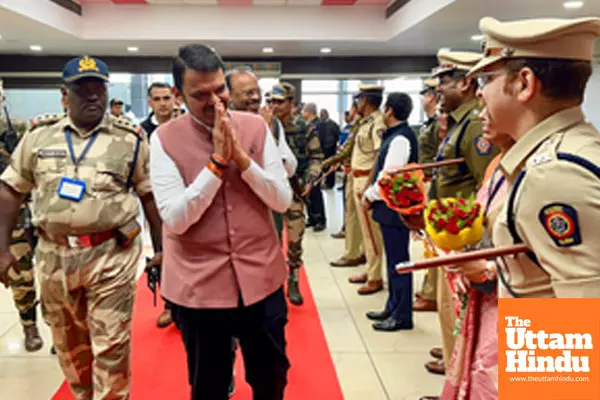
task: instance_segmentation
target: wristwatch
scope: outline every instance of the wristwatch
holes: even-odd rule
[[[496,279],[497,269],[497,265],[496,261],[492,260],[487,260],[484,275],[487,281],[493,281]]]

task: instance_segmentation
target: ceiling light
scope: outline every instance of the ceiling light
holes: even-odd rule
[[[127,47],[127,51],[130,52],[138,52],[139,50],[139,48],[138,47],[130,46],[131,47]]]
[[[563,7],[566,9],[578,9],[582,7],[583,7],[584,3],[583,1],[566,1],[563,3]]]
[[[42,47],[39,45],[31,45],[30,48],[31,51],[39,52],[42,51]]]
[[[328,54],[331,53],[332,49],[331,51],[331,48],[322,48],[321,47],[320,52],[324,54]]]
[[[480,41],[484,39],[484,35],[473,35],[472,37],[471,35],[471,40],[474,41]]]
[[[273,53],[274,51],[275,50],[271,47],[264,47],[262,50],[263,53]]]

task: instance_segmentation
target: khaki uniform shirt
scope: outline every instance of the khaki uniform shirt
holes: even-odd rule
[[[442,140],[438,135],[439,127],[437,123],[437,118],[434,116],[427,120],[421,129],[418,136],[419,148],[419,164],[425,164],[434,162],[440,145]],[[427,169],[423,171],[426,176],[430,177],[433,173],[433,169]]]
[[[135,191],[141,196],[151,192],[149,176],[149,144],[138,127],[125,120],[106,116],[94,130],[86,134],[79,133],[68,117],[54,115],[41,119],[22,139],[12,155],[11,162],[0,178],[4,182],[20,193],[28,193],[33,190],[37,226],[50,233],[68,235],[79,235],[109,230],[122,226],[136,217],[138,213],[138,201],[126,185],[133,162],[136,143],[141,139],[138,157],[132,181]],[[57,190],[63,177],[84,181],[86,186],[81,201],[75,201],[58,197]],[[70,129],[75,157],[79,157],[94,131],[100,132],[76,171],[70,155],[65,135],[65,129]]]
[[[576,107],[559,112],[548,118],[518,140],[502,159],[501,166],[510,183],[514,186],[521,171],[526,171],[519,184],[513,187],[515,198],[513,212],[516,231],[524,243],[533,251],[540,265],[536,265],[527,255],[523,254],[513,257],[505,257],[499,265],[506,281],[516,294],[523,297],[537,297],[596,298],[600,296],[600,223],[600,134],[594,126],[586,122],[581,107]],[[494,243],[499,246],[511,245],[515,242],[508,228],[508,201],[494,227]],[[506,286],[500,283],[500,297],[513,297]]]
[[[378,156],[381,143],[382,134],[387,130],[381,111],[377,110],[369,115],[361,119],[355,135],[351,159],[351,166],[352,170],[363,171],[370,171],[374,166]]]
[[[342,146],[339,152],[333,156],[325,160],[322,165],[322,168],[328,167],[339,162],[340,162],[345,166],[350,166],[351,158],[354,146],[356,133],[360,125],[360,120],[352,125],[347,139]]]
[[[501,150],[482,137],[482,123],[479,117],[480,112],[478,99],[473,99],[465,103],[449,114],[449,129],[446,137],[440,146],[437,159],[438,161],[454,159],[461,157],[465,158],[465,163],[439,168],[434,172],[436,184],[436,193],[439,198],[448,197],[455,197],[460,193],[462,197],[467,197],[476,192],[482,183],[487,166]]]

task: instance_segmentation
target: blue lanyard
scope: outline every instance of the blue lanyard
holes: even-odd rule
[[[88,152],[95,141],[97,137],[99,132],[98,130],[94,132],[88,141],[82,152],[78,158],[76,158],[73,147],[71,135],[71,129],[67,127],[65,130],[65,136],[67,143],[71,159],[75,167],[76,172],[77,171],[78,165],[85,157]]]
[[[488,189],[488,196],[486,204],[485,209],[484,215],[487,216],[492,202],[495,197],[496,196],[505,180],[505,176],[501,175],[500,179],[499,179],[494,186],[494,180],[499,170],[498,166],[494,171],[492,175]]]
[[[435,162],[440,162],[444,160],[444,158],[443,153],[446,146],[449,141],[450,137],[449,133],[447,133],[447,134],[440,146],[439,145],[437,156],[436,154]],[[439,172],[440,167],[438,167],[434,169],[433,174],[433,178],[437,178],[437,176]]]

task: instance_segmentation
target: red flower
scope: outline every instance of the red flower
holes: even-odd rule
[[[466,227],[471,227],[473,225],[474,221],[473,219],[470,219],[466,221],[465,224]]]
[[[451,223],[449,222],[445,227],[446,231],[447,231],[452,234],[458,234],[460,230],[456,223]]]
[[[435,224],[436,229],[440,230],[446,227],[446,221],[444,219],[440,219],[436,221]]]
[[[475,217],[478,215],[479,211],[476,206],[476,208],[473,208],[469,214],[470,216]]]
[[[458,222],[458,218],[454,215],[448,218],[448,224],[456,224]]]
[[[398,199],[398,202],[401,207],[406,207],[410,206],[410,200],[405,197],[402,197]]]
[[[429,213],[428,220],[430,222],[435,222],[434,216],[432,212],[430,215]]]
[[[411,174],[407,172],[405,173],[404,173],[403,177],[405,181],[407,181],[411,178]]]
[[[455,212],[455,214],[458,218],[463,219],[467,218],[468,216],[468,214],[464,211],[460,209],[456,209]]]
[[[461,205],[466,205],[467,203],[465,199],[460,198],[459,200],[458,198],[458,203]]]
[[[410,195],[410,191],[406,188],[402,188],[402,190],[400,192],[401,195],[405,197],[408,197]]]

